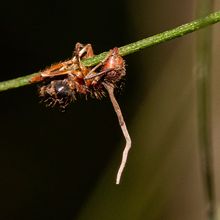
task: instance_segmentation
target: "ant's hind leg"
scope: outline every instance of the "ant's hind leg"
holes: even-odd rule
[[[82,53],[81,58],[83,58],[84,59],[93,57],[94,55],[93,49],[91,44],[86,44],[82,49],[80,52]],[[85,54],[83,57],[82,55],[85,53]]]
[[[77,62],[81,70],[82,68],[83,70],[83,66],[81,62],[81,59],[90,58],[94,56],[94,54],[91,44],[88,44],[84,45],[80,43],[76,43],[74,52],[73,53],[73,62]]]
[[[80,59],[84,59],[93,57],[94,55],[93,49],[91,45],[92,44],[88,44],[84,45],[80,43],[76,43],[75,48],[73,52],[73,57],[79,57]]]

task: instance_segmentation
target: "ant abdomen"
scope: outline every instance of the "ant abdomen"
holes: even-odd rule
[[[65,81],[66,80],[55,80],[57,81],[53,81],[54,93],[55,91],[56,96],[61,97],[61,98],[67,96],[69,96],[72,92],[71,88],[69,86]]]

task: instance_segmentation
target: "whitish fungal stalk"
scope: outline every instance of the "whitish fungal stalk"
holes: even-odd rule
[[[114,95],[114,86],[111,84],[107,84],[105,83],[104,85],[106,89],[107,90],[111,101],[118,118],[120,126],[126,141],[126,144],[123,153],[121,163],[119,167],[116,179],[116,184],[120,184],[121,177],[125,167],[127,161],[128,153],[131,147],[131,139],[128,131],[119,105]]]

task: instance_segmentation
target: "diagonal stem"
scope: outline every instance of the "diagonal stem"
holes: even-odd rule
[[[167,41],[168,41],[175,38],[180,37],[197,30],[218,22],[220,21],[220,11],[219,11],[212,13],[205,17],[198,19],[175,28],[147,38],[138,41],[124,46],[119,48],[120,54],[120,55],[124,56],[138,51],[139,50]],[[0,82],[0,91],[4,91],[10,89],[16,88],[30,84],[31,84],[31,80],[33,76],[34,76],[41,73],[40,72],[28,75],[14,79],[2,82]],[[82,63],[86,66],[93,66],[97,64],[103,60],[109,52],[104,52],[100,54],[91,58],[83,60]]]

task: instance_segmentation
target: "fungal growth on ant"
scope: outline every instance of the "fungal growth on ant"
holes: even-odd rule
[[[89,58],[94,56],[92,46],[89,44],[83,45],[77,42],[72,58],[66,61],[55,64],[41,72],[40,74],[32,78],[31,82],[40,82],[42,83],[39,89],[39,95],[46,104],[48,106],[52,107],[57,106],[63,111],[71,102],[76,100],[78,94],[82,94],[87,97],[89,95],[98,99],[102,98],[107,92],[109,96],[119,121],[119,123],[126,141],[126,144],[124,149],[121,163],[119,167],[116,179],[116,184],[120,184],[121,177],[127,161],[128,153],[131,147],[131,139],[129,134],[119,105],[114,95],[114,90],[117,86],[117,85],[126,74],[125,63],[122,57],[120,56],[118,48],[113,48],[102,62],[92,68],[84,66],[81,61],[82,59]]]
[[[125,167],[127,161],[128,153],[131,147],[131,139],[128,131],[119,105],[114,95],[114,90],[117,83],[125,76],[126,72],[125,67],[125,63],[123,59],[119,54],[118,48],[113,48],[115,49],[111,50],[109,54],[104,61],[100,64],[99,64],[90,71],[85,78],[87,81],[87,79],[91,79],[99,76],[102,81],[102,85],[104,86],[108,93],[113,106],[118,118],[120,127],[121,127],[124,136],[126,141],[126,144],[124,149],[121,163],[119,167],[116,179],[116,184],[120,183],[121,176]],[[97,73],[93,73],[101,64],[101,71]]]

